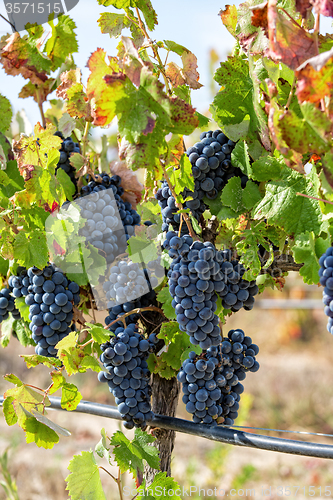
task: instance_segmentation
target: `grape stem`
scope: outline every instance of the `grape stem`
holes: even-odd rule
[[[37,101],[41,116],[42,121],[42,125],[45,130],[46,127],[46,119],[44,114],[43,105],[41,97],[41,93],[40,89],[37,89],[36,92]]]
[[[87,145],[88,141],[88,135],[90,127],[90,122],[86,122],[84,132],[84,134],[82,138],[82,156],[85,156],[86,154]]]
[[[173,197],[174,197],[176,205],[179,210],[183,210],[183,205],[179,202],[177,200],[177,196],[172,185],[169,177],[165,167],[161,161],[161,163],[162,169],[167,183]],[[186,213],[182,213],[185,222],[188,228],[190,236],[195,240],[198,240],[198,238],[192,227],[190,220],[187,214]]]
[[[9,24],[16,33],[17,33],[17,31],[15,25],[13,24],[1,14],[0,13],[0,17]]]
[[[296,195],[305,197],[311,199],[319,201],[325,203],[332,204],[333,206],[333,202],[331,201],[326,200],[316,197],[308,195],[298,192],[297,191]]]
[[[295,74],[294,77],[290,90],[287,102],[285,106],[285,110],[288,110],[291,103],[292,98],[293,96],[296,85],[297,80]]]
[[[168,94],[172,94],[170,89],[169,84],[167,77],[165,73],[164,66],[160,57],[158,51],[146,30],[145,26],[141,19],[140,13],[138,8],[137,7],[135,8],[139,24],[139,27],[146,38],[153,51],[155,57],[159,64],[161,73],[162,73],[164,80],[166,89]]]
[[[165,317],[163,311],[159,308],[155,306],[148,306],[150,307],[138,308],[134,309],[131,311],[122,315],[114,320],[107,326],[109,327],[121,320],[123,321],[125,327],[127,326],[125,322],[123,320],[127,317],[133,314],[141,314],[141,312],[149,311],[153,311],[157,312]]]

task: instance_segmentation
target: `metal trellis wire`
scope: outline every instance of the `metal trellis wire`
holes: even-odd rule
[[[250,433],[231,428],[220,426],[211,427],[203,424],[198,424],[182,419],[166,416],[156,415],[150,423],[151,427],[157,427],[202,437],[213,441],[217,441],[222,443],[284,453],[322,458],[333,459],[333,445],[286,439]],[[74,411],[118,420],[122,420],[119,411],[114,407],[88,401],[81,401]],[[48,409],[62,410],[60,397],[49,397],[51,405]],[[273,429],[264,429],[282,432],[293,432]],[[0,406],[2,406],[4,398],[0,396]],[[317,435],[333,437],[333,435],[317,434]],[[314,435],[316,433],[307,433],[302,433]]]

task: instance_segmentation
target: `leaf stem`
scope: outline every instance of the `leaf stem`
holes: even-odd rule
[[[0,13],[0,17],[10,25],[15,32],[17,32],[15,25],[13,24],[1,14]]]
[[[43,105],[41,97],[41,93],[40,89],[37,89],[36,92],[38,105],[40,112],[42,121],[42,125],[45,130],[46,127],[46,120],[43,109]]]
[[[324,203],[332,204],[333,206],[333,202],[331,201],[326,200],[316,197],[312,196],[297,192],[296,195],[311,199],[323,202]]]
[[[176,205],[179,210],[183,210],[183,207],[181,203],[177,201],[177,196],[172,185],[169,177],[165,167],[161,161],[161,163],[162,169],[169,188],[175,200]],[[188,228],[190,236],[194,239],[197,240],[198,238],[192,227],[190,220],[187,214],[183,213],[184,220]]]
[[[103,470],[105,472],[116,482],[118,482],[117,478],[114,476],[106,469],[102,466],[98,466],[98,468]]]
[[[90,122],[86,122],[84,132],[84,134],[82,138],[82,156],[85,156],[86,154],[88,139],[88,135],[90,127]]]
[[[163,76],[165,84],[166,89],[168,94],[171,94],[170,85],[169,87],[169,82],[165,73],[164,65],[163,64],[158,52],[158,49],[156,48],[147,31],[144,24],[141,19],[139,10],[137,7],[135,8],[139,23],[139,26],[142,32],[147,39],[153,51],[154,55],[157,60],[159,64],[160,70]]]
[[[121,481],[121,475],[120,468],[118,468],[118,475],[117,482],[119,493],[120,500],[123,500],[123,494],[121,486],[122,486]]]
[[[296,86],[296,80],[297,82],[296,75],[294,75],[294,77],[290,91],[287,102],[285,106],[285,110],[288,110],[293,96],[294,90]]]

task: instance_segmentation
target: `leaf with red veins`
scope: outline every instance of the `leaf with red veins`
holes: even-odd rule
[[[43,83],[38,85],[28,82],[21,90],[18,97],[22,98],[33,97],[35,102],[45,102],[49,94],[53,92],[53,87],[56,80],[53,78],[49,78]]]
[[[317,51],[316,44],[313,37],[298,24],[287,19],[284,14],[277,10],[277,0],[268,0],[268,20],[269,46],[268,55],[276,62],[282,62],[292,69],[295,70],[310,57],[316,56]]]
[[[76,83],[67,89],[67,96],[68,100],[66,104],[66,109],[68,113],[71,117],[79,118],[83,118],[89,122],[93,121],[91,110],[91,105],[86,94],[83,89],[83,85],[80,83]]]
[[[190,88],[194,89],[198,89],[202,87],[202,85],[199,81],[200,76],[197,70],[198,65],[197,64],[197,57],[190,51],[186,52],[184,51],[181,57],[183,64],[183,74],[186,82]]]
[[[61,73],[60,77],[61,83],[56,90],[56,94],[58,98],[66,100],[68,99],[67,94],[67,90],[73,86],[74,84],[81,83],[81,69],[77,68]]]
[[[105,51],[99,48],[91,55],[88,61],[88,66],[91,72],[88,79],[87,86],[87,93],[88,99],[94,99],[94,106],[92,112],[93,120],[94,125],[103,126],[108,125],[116,115],[116,104],[118,100],[126,96],[125,88],[127,76],[117,70],[116,60],[110,60],[110,65],[106,63],[106,55]]]
[[[333,1],[331,0],[313,0],[312,3],[316,13],[320,14],[326,17],[333,17]]]
[[[0,61],[6,73],[7,74],[12,76],[21,75],[23,78],[28,79],[34,84],[38,85],[44,83],[48,78],[46,71],[39,71],[33,63],[31,56],[31,48],[23,38],[21,38],[19,33],[15,32],[6,41],[6,43],[2,42],[0,48]]]
[[[127,167],[126,163],[122,161],[115,161],[110,163],[110,170],[113,174],[121,176],[121,185],[124,189],[124,193],[122,197],[125,201],[129,201],[134,209],[141,200],[144,187],[139,181],[135,173]]]
[[[296,93],[300,102],[307,101],[314,103],[318,105],[322,99],[328,96],[332,97],[333,87],[333,48],[328,51],[309,59],[302,65],[298,69],[295,73],[298,80]]]

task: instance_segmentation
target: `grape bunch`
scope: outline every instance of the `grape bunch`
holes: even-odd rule
[[[201,216],[207,207],[203,200],[205,196],[212,200],[216,198],[231,177],[237,176],[241,178],[241,186],[244,188],[249,178],[242,173],[241,169],[232,166],[231,159],[231,153],[236,144],[231,140],[220,130],[203,132],[200,136],[200,141],[188,149],[186,153],[192,165],[192,172],[194,179],[194,192],[187,188],[183,191],[181,195],[184,201],[183,207],[190,209],[194,218],[199,221]],[[161,208],[163,221],[162,230],[168,232],[170,223],[174,230],[178,230],[180,223],[180,216],[174,199],[166,181],[163,181],[155,196]],[[184,224],[181,229],[184,234],[188,231]],[[185,201],[189,197],[193,199]]]
[[[140,224],[141,219],[138,213],[132,207],[131,203],[122,201],[121,197],[124,193],[124,189],[121,185],[121,177],[118,175],[109,176],[106,172],[99,175],[95,175],[93,180],[91,176],[86,177],[88,184],[82,187],[80,194],[80,198],[92,194],[93,193],[105,190],[112,190],[119,213],[116,211],[117,216],[120,217],[127,239],[134,234],[134,227]],[[125,245],[126,247],[126,240]]]
[[[130,260],[124,260],[113,264],[110,268],[109,279],[103,283],[103,289],[106,294],[107,304],[108,308],[123,304],[129,301],[131,302],[143,296],[149,292],[149,285],[144,271],[138,263],[134,263]]]
[[[329,247],[323,255],[319,259],[320,268],[319,272],[320,280],[319,280],[321,285],[324,286],[323,295],[324,311],[328,318],[327,329],[329,333],[333,334],[333,247]]]
[[[74,167],[70,163],[70,155],[73,153],[80,153],[79,143],[74,143],[71,137],[64,138],[63,134],[59,131],[53,134],[61,138],[63,142],[62,143],[60,151],[60,158],[57,166],[56,171],[60,168],[66,172],[69,176],[73,184],[77,187],[77,182],[75,176],[76,171]]]
[[[190,343],[198,345],[203,349],[219,345],[221,341],[221,333],[218,316],[214,314],[217,309],[217,292],[220,288],[220,283],[224,283],[215,279],[220,269],[220,265],[216,258],[217,253],[213,245],[208,242],[204,243],[195,241],[188,235],[178,237],[175,232],[169,231],[166,236],[164,247],[169,249],[169,254],[173,259],[168,274],[169,279],[168,283],[170,293],[173,298],[172,304],[177,315],[177,321],[181,330],[187,333],[190,337]]]
[[[20,312],[16,309],[15,305],[14,298],[11,294],[11,289],[9,288],[4,288],[0,290],[0,323],[5,320],[9,317],[9,313],[11,313],[14,319],[20,319]]]
[[[155,195],[161,209],[162,217],[162,231],[168,231],[170,223],[174,230],[178,230],[180,226],[180,219],[181,215],[177,213],[178,209],[176,205],[175,200],[168,185],[167,181],[163,181],[161,188],[159,188]],[[199,221],[202,213],[206,210],[206,206],[204,202],[198,198],[199,181],[195,181],[194,192],[186,188],[182,194],[183,199],[185,200],[187,196],[194,198],[183,203],[183,209],[190,209],[194,218]],[[182,233],[185,234],[189,231],[184,223],[182,226]]]
[[[109,314],[105,319],[105,323],[108,328],[109,325],[109,330],[115,332],[117,328],[123,326],[123,322],[120,318],[125,314],[130,312],[135,309],[147,307],[152,305],[157,306],[156,298],[156,294],[153,289],[146,294],[139,298],[135,300],[126,302],[109,308],[108,310]],[[127,324],[132,323],[136,323],[140,318],[140,313],[133,313],[124,319]],[[113,323],[118,317],[120,321]],[[144,311],[142,314],[144,315]]]
[[[100,357],[106,371],[98,373],[98,381],[108,383],[109,389],[113,394],[121,416],[125,421],[124,425],[128,430],[134,427],[140,427],[143,431],[147,427],[147,423],[151,421],[154,415],[151,409],[150,399],[152,391],[149,383],[151,374],[148,369],[147,360],[149,353],[153,351],[155,339],[146,339],[139,333],[135,323],[130,323],[126,328],[122,327],[118,327],[115,332],[115,336],[111,338],[109,342],[101,345],[102,353]]]
[[[218,286],[217,292],[222,300],[222,306],[227,309],[231,309],[232,312],[236,312],[243,307],[246,310],[252,310],[255,301],[254,296],[260,291],[255,280],[249,281],[242,278],[246,271],[244,267],[237,259],[233,259],[232,253],[230,249],[226,249],[219,252],[216,257],[219,262],[220,260],[220,272],[215,276],[216,280],[221,279],[224,284],[224,287],[221,282]]]
[[[218,424],[233,425],[238,415],[240,396],[243,392],[245,387],[239,382],[244,380],[248,371],[256,372],[259,368],[259,364],[255,358],[259,351],[258,345],[252,344],[252,339],[245,336],[242,330],[229,330],[228,337],[224,338],[219,347],[213,345],[200,355],[196,355],[194,351],[190,352],[187,360],[185,360],[177,377],[182,386],[183,392],[183,401],[189,414],[192,414],[192,418],[195,423],[205,423],[214,426]]]
[[[25,302],[29,307],[29,318],[30,322],[29,327],[32,332],[32,338],[37,344],[35,350],[37,354],[50,357],[58,355],[55,345],[73,330],[73,304],[76,305],[80,302],[79,286],[76,282],[68,280],[60,269],[50,264],[42,270],[35,267],[20,271],[19,275],[10,277],[8,282],[13,294],[14,298],[25,297]]]

